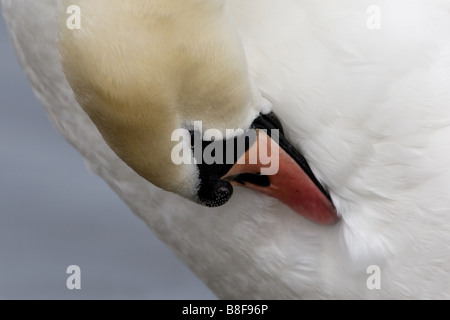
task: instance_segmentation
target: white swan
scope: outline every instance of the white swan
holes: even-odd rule
[[[152,164],[142,163],[141,149],[130,157],[129,140],[122,144],[116,130],[104,126],[117,120],[114,114],[105,115],[105,89],[110,91],[114,107],[120,101],[145,103],[142,87],[147,80],[145,72],[156,65],[142,65],[143,52],[151,51],[160,59],[160,96],[154,97],[159,107],[169,101],[187,101],[193,103],[189,112],[175,104],[170,114],[183,120],[203,120],[208,127],[231,128],[248,127],[259,111],[266,112],[271,106],[283,123],[288,138],[305,156],[319,181],[327,187],[341,221],[333,226],[319,226],[296,214],[281,202],[251,190],[238,188],[226,205],[214,209],[205,207],[153,186],[120,160],[105,142],[94,124],[79,106],[62,70],[57,43],[58,25],[56,0],[2,0],[3,8],[17,52],[38,96],[63,135],[80,150],[89,163],[207,285],[221,298],[450,298],[450,107],[450,2],[443,0],[357,1],[243,0],[162,0],[125,2],[121,1],[70,1],[80,5],[84,16],[80,33],[62,31],[62,56],[68,78],[78,98],[115,152],[144,177],[162,187],[195,200],[195,173],[183,168],[166,169],[161,161],[167,147],[158,142],[147,140],[154,152],[145,156]],[[166,39],[180,39],[190,44],[192,57],[200,57],[205,43],[214,45],[207,50],[214,56],[205,70],[186,68],[180,76],[180,65],[168,51]],[[370,30],[366,25],[371,5],[381,10],[381,30]],[[379,266],[381,289],[368,287],[370,266]],[[152,29],[155,15],[172,33],[161,41],[161,30]],[[224,103],[217,110],[200,109],[201,101]],[[145,113],[136,124],[144,135],[149,129]],[[167,46],[148,48],[147,37]],[[172,120],[161,110],[157,112],[159,122]],[[83,34],[90,24],[95,23],[95,33]],[[219,73],[214,59],[225,61]],[[120,83],[105,83],[105,79],[122,79]],[[128,42],[121,38],[130,27]],[[82,41],[85,51],[73,41]],[[186,59],[186,52],[177,58]]]

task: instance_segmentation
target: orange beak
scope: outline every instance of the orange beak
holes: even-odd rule
[[[336,211],[330,197],[321,184],[317,181],[308,165],[300,153],[291,146],[284,137],[281,136],[278,143],[273,139],[263,130],[257,130],[257,139],[243,155],[238,160],[222,179],[228,181],[234,186],[241,186],[261,192],[277,199],[288,206],[293,210],[304,217],[318,224],[327,225],[335,224],[338,220]],[[268,151],[267,154],[278,163],[268,163],[261,151],[262,147],[266,147]],[[247,178],[251,176],[258,178],[262,178],[263,183],[258,183],[253,180]],[[271,172],[265,176],[264,172]],[[274,171],[274,165],[277,166]]]

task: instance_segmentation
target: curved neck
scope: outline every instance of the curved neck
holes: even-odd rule
[[[148,6],[147,11],[143,14],[153,43],[157,48],[157,52],[154,56],[153,65],[164,72],[164,80],[171,79],[165,82],[164,90],[166,94],[164,103],[176,105],[183,118],[203,120],[205,128],[215,128],[221,130],[238,127],[248,127],[259,112],[262,104],[260,94],[251,83],[248,73],[248,67],[241,40],[232,17],[224,0],[157,0],[149,2],[143,0],[143,7]],[[210,119],[206,115],[213,115]]]

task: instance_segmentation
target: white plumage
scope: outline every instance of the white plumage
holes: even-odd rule
[[[251,76],[260,92],[273,104],[274,112],[281,118],[290,139],[303,153],[318,177],[328,186],[341,220],[335,227],[324,227],[308,222],[277,201],[246,189],[238,189],[226,206],[214,209],[202,207],[155,187],[137,175],[110,150],[91,121],[77,103],[61,69],[57,47],[57,0],[2,0],[3,10],[20,60],[38,96],[61,133],[81,152],[95,172],[102,176],[127,203],[220,298],[450,298],[450,3],[445,0],[356,1],[306,0],[228,0],[226,4],[231,12],[245,50]],[[369,30],[366,25],[369,15],[366,8],[376,4],[381,10],[381,30]],[[381,290],[369,290],[367,268],[375,264],[381,268]]]

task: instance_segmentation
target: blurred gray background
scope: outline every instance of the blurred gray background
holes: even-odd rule
[[[33,94],[30,86],[15,57],[2,16],[0,16],[0,299],[215,299],[214,295],[185,267],[121,201],[109,187],[99,177],[88,173],[81,156],[56,132]],[[81,290],[70,291],[66,287],[67,267],[74,264],[81,267]]]

